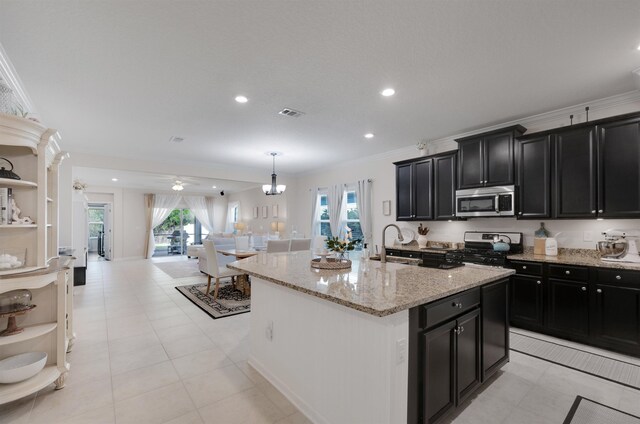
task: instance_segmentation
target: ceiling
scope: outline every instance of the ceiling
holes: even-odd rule
[[[640,2],[636,0],[595,0],[323,1],[242,0],[234,1],[136,1],[0,0],[0,39],[45,123],[61,131],[66,151],[133,158],[264,168],[268,178],[271,162],[265,153],[273,150],[285,153],[276,163],[278,171],[296,173],[402,147],[637,89],[632,71],[640,67]],[[284,106],[305,112],[296,119],[277,114]],[[394,97],[381,97],[380,91],[388,86],[397,90]],[[245,105],[233,101],[241,93],[250,99]],[[173,135],[186,138],[181,144],[168,142]],[[363,137],[367,131],[376,134],[371,140]]]

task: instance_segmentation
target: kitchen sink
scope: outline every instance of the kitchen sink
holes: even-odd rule
[[[392,256],[387,256],[385,260],[389,263],[394,263],[412,265],[418,265],[423,261],[420,259],[412,258],[408,258]],[[380,256],[372,256],[369,260],[380,261]]]

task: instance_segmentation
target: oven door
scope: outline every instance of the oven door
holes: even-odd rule
[[[499,216],[500,212],[498,206],[498,197],[495,193],[491,194],[486,194],[458,195],[456,198],[456,212],[457,216],[462,217],[491,216]]]

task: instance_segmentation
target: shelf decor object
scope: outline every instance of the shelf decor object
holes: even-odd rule
[[[2,157],[0,157],[0,161],[4,161],[8,163],[11,167],[12,168],[8,170],[4,168],[6,167],[0,165],[0,178],[19,180],[21,179],[13,170],[14,168],[13,163],[6,158]]]
[[[21,249],[0,249],[0,270],[6,270],[20,268],[24,267],[26,262],[26,249],[19,248]],[[2,298],[0,295],[0,310],[2,305]]]
[[[7,328],[0,332],[0,337],[10,336],[22,333],[24,330],[24,328],[18,327],[16,323],[16,316],[24,315],[34,309],[37,305],[31,305],[9,312],[0,312],[0,318],[8,318]]]
[[[27,352],[4,359],[0,361],[0,383],[5,384],[17,383],[28,379],[36,375],[44,368],[48,356],[46,352]]]
[[[351,268],[352,264],[351,260],[347,259],[327,258],[323,261],[324,258],[316,258],[311,261],[311,268],[324,269],[334,270],[343,269],[347,269]]]

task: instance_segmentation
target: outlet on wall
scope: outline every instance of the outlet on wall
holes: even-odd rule
[[[403,362],[407,359],[407,339],[402,339],[396,340],[396,362],[399,364]]]

